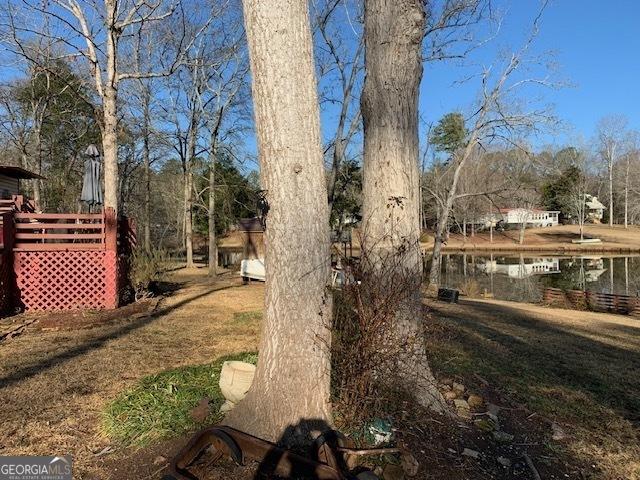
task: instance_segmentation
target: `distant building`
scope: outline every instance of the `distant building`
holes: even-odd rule
[[[585,194],[585,201],[587,209],[586,214],[586,220],[592,223],[601,223],[604,215],[605,206],[599,201],[597,197],[589,194]]]
[[[518,207],[514,208],[501,208],[496,212],[490,213],[483,216],[479,222],[482,226],[489,227],[492,223],[495,227],[500,224],[504,226],[511,225],[520,225],[524,223],[529,227],[550,227],[558,225],[559,211],[551,211],[532,208],[525,208]]]
[[[0,165],[0,199],[11,199],[13,196],[22,194],[20,180],[29,179],[42,179],[43,177],[37,174],[16,166]]]
[[[260,218],[250,218],[240,219],[238,223],[238,231],[241,232],[243,241],[243,258],[241,262],[241,275],[245,281],[251,279],[265,281],[265,266],[264,262],[265,256],[265,247],[264,228]]]

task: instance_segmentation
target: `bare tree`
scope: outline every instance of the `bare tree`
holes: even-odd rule
[[[137,53],[130,43],[141,31],[157,28],[158,24],[182,12],[181,5],[178,1],[159,0],[151,2],[144,0],[104,0],[95,2],[87,0],[54,0],[47,2],[24,0],[19,9],[10,7],[5,10],[2,26],[14,52],[37,64],[38,59],[28,40],[34,37],[48,38],[61,46],[61,58],[74,58],[83,61],[91,80],[98,103],[96,114],[100,121],[105,168],[105,206],[118,209],[118,90],[122,80],[158,77],[171,74],[181,62],[182,49],[193,40],[183,36],[180,48],[169,55],[172,59],[162,69],[143,71],[135,69],[136,63],[132,57]],[[179,29],[181,22],[176,22],[174,26]],[[39,28],[46,24],[48,28]]]
[[[183,233],[183,243],[186,254],[186,268],[194,268],[193,245],[194,185],[194,168],[198,156],[204,152],[200,141],[205,119],[205,112],[209,104],[213,100],[211,96],[207,94],[209,80],[212,74],[210,59],[211,52],[205,35],[200,35],[198,39],[185,53],[184,65],[173,77],[167,78],[168,102],[162,107],[165,113],[165,117],[172,125],[171,135],[173,139],[172,146],[181,161],[183,176],[181,229]]]
[[[331,423],[330,394],[330,343],[331,301],[326,288],[329,278],[329,219],[321,144],[318,102],[308,4],[297,0],[244,0],[244,14],[253,82],[253,95],[262,181],[269,207],[266,219],[266,305],[255,380],[247,396],[227,417],[227,422],[260,437],[275,441],[286,431],[298,440],[308,438],[310,430]]]
[[[216,46],[210,61],[210,75],[208,75],[207,90],[211,98],[209,109],[204,111],[210,134],[209,149],[209,166],[207,202],[201,202],[208,215],[208,263],[209,275],[216,276],[218,258],[216,238],[215,196],[216,190],[215,174],[220,145],[227,142],[245,128],[248,79],[247,76],[249,67],[246,54],[244,33],[240,12],[231,12],[229,7],[226,14],[222,14],[220,19],[215,22],[212,37],[209,41]],[[198,192],[199,199],[203,192]],[[207,102],[201,102],[202,106]]]
[[[626,140],[626,146],[623,158],[624,162],[624,177],[623,181],[624,187],[624,227],[628,229],[629,221],[629,203],[630,191],[632,187],[632,179],[636,178],[631,175],[633,163],[640,161],[640,132],[636,131],[629,131]]]
[[[139,84],[142,112],[143,159],[144,161],[144,223],[143,242],[144,248],[147,252],[151,252],[151,155],[151,146],[152,124],[151,114],[152,86],[151,82],[141,80]]]
[[[332,209],[336,193],[336,181],[344,161],[349,146],[360,127],[359,92],[362,78],[364,41],[361,31],[361,8],[358,3],[344,0],[314,0],[312,4],[312,15],[318,47],[316,56],[321,84],[321,106],[328,110],[337,109],[337,119],[335,128],[325,148],[331,155],[328,183],[328,201]]]
[[[588,195],[588,179],[586,162],[588,157],[584,151],[573,148],[569,150],[572,158],[572,165],[578,170],[578,174],[567,193],[560,199],[567,212],[577,223],[579,227],[580,241],[584,240],[584,229],[588,216],[588,207],[587,203]]]
[[[621,156],[628,122],[624,116],[620,115],[612,115],[603,118],[598,122],[597,129],[597,139],[598,147],[601,157],[606,165],[608,177],[609,211],[609,224],[611,227],[614,223],[614,165]]]
[[[547,75],[541,78],[527,76],[526,64],[539,64],[541,59],[530,52],[531,47],[538,34],[540,20],[548,2],[545,1],[534,21],[531,32],[520,49],[506,56],[500,69],[497,64],[485,69],[480,77],[481,85],[478,105],[474,107],[473,112],[465,122],[471,124],[462,141],[450,149],[451,158],[448,162],[448,168],[452,170],[451,182],[441,206],[441,211],[436,228],[429,279],[429,288],[432,292],[437,289],[439,283],[442,245],[449,216],[454,203],[460,196],[458,189],[461,173],[468,163],[492,142],[503,142],[509,145],[513,145],[528,132],[534,131],[548,125],[553,119],[549,112],[534,105],[529,105],[518,96],[526,88],[532,86],[553,86]]]
[[[140,134],[142,141],[143,179],[143,246],[146,252],[151,252],[151,194],[152,140],[156,133],[154,127],[154,104],[157,98],[154,94],[158,86],[155,78],[140,78],[131,83],[129,100],[134,103],[133,108],[141,119]],[[154,59],[154,51],[152,46],[154,39],[147,31],[140,31],[137,37],[135,58],[137,71],[143,71],[152,69],[150,64]]]
[[[364,123],[363,246],[368,254],[379,258],[378,263],[382,264],[384,259],[397,254],[400,261],[398,267],[404,270],[404,277],[411,279],[411,294],[406,296],[396,315],[396,327],[399,338],[417,337],[421,335],[421,307],[420,288],[422,267],[419,243],[420,235],[418,165],[419,156],[418,127],[418,107],[419,87],[422,75],[422,44],[426,27],[426,13],[421,0],[406,0],[394,2],[379,0],[365,0],[365,61],[366,75],[361,100],[361,109]],[[422,405],[441,411],[446,408],[429,367],[423,344],[419,343],[413,348],[404,352],[404,358],[398,360],[399,365],[398,374],[400,381]]]
[[[538,212],[536,210],[540,197],[536,187],[536,177],[534,169],[534,156],[526,146],[521,146],[520,148],[512,149],[506,153],[506,164],[501,169],[509,185],[506,189],[510,198],[510,205],[517,208],[516,215],[519,225],[518,243],[524,245],[527,225],[533,220],[536,220],[535,216]]]

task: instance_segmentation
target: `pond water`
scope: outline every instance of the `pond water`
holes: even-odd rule
[[[524,255],[482,252],[481,254],[444,254],[442,265],[442,286],[472,291],[476,294],[486,294],[498,299],[527,302],[539,302],[542,298],[542,290],[547,287],[586,290],[602,293],[613,293],[640,296],[640,256],[609,256],[593,255],[571,256],[553,256],[528,252]]]

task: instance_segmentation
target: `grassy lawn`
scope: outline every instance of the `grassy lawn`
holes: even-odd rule
[[[186,433],[221,420],[222,415],[218,412],[224,400],[219,388],[219,378],[223,362],[229,360],[243,361],[255,364],[257,360],[257,353],[243,353],[223,357],[210,364],[180,367],[142,378],[136,385],[120,394],[106,409],[103,422],[105,434],[122,446],[143,446],[152,442]],[[201,421],[194,419],[190,412],[205,398],[209,400],[209,415]]]
[[[460,305],[429,304],[429,347],[434,368],[439,375],[450,375],[479,386],[485,379],[491,388],[548,424],[549,444],[552,448],[561,449],[581,463],[595,466],[595,478],[617,479],[640,478],[640,441],[637,434],[640,421],[640,378],[635,373],[640,367],[640,322],[627,317],[552,309],[530,305],[493,302],[468,301]],[[551,440],[552,423],[561,426],[567,437],[558,443]]]
[[[112,311],[108,316],[88,314],[78,316],[77,322],[68,322],[71,316],[59,314],[54,317],[61,321],[50,322],[52,315],[43,314],[20,336],[0,343],[0,403],[3,407],[0,424],[0,455],[50,455],[54,453],[72,454],[74,458],[74,479],[124,479],[102,463],[114,457],[121,463],[140,463],[136,456],[137,445],[198,427],[188,414],[205,395],[215,401],[210,411],[216,412],[218,365],[223,357],[256,350],[260,318],[254,313],[262,308],[264,288],[260,283],[242,287],[240,279],[225,275],[212,282],[208,277],[206,269],[176,270],[168,279],[180,288],[149,311],[131,315],[127,308]],[[149,462],[150,469],[157,470],[152,457]],[[132,449],[120,448],[128,444],[135,444]],[[91,322],[80,322],[86,316]]]
[[[211,283],[203,272],[187,273],[191,276],[175,279],[183,286],[154,310],[142,316],[112,318],[102,327],[42,330],[35,327],[0,346],[0,401],[3,405],[3,428],[0,432],[0,454],[46,455],[54,451],[73,454],[78,478],[121,478],[100,462],[140,464],[138,446],[147,444],[150,453],[162,438],[177,437],[201,426],[190,413],[204,397],[211,399],[210,415],[202,423],[216,422],[219,405],[218,376],[222,360],[244,354],[257,348],[264,288],[261,284],[241,286],[236,278]],[[640,442],[638,438],[640,404],[640,322],[629,317],[554,309],[507,302],[466,301],[458,305],[429,302],[427,317],[429,351],[437,378],[452,377],[489,400],[519,414],[521,419],[539,419],[535,425],[529,420],[521,423],[518,438],[525,438],[529,427],[542,428],[530,437],[544,446],[544,452],[557,458],[590,468],[589,475],[571,474],[569,478],[616,479],[640,478]],[[420,434],[427,453],[437,447],[445,453],[438,459],[456,469],[444,446],[430,445],[438,439]],[[460,472],[459,478],[480,478],[475,459],[466,468],[477,476]],[[567,437],[558,441],[552,439],[552,424],[560,425]],[[108,447],[116,452],[99,458],[96,454]],[[544,461],[540,449],[534,451],[536,463]],[[158,469],[149,458],[150,475]]]
[[[437,378],[452,377],[505,409],[519,412],[507,419],[510,431],[538,445],[537,461],[544,462],[546,454],[554,460],[548,465],[567,462],[577,478],[628,479],[640,478],[640,445],[637,429],[640,418],[640,379],[631,373],[640,369],[640,323],[628,317],[547,308],[531,305],[494,301],[465,301],[458,305],[430,302],[427,315],[428,347]],[[204,424],[218,420],[217,410],[222,400],[216,385],[222,359],[210,364],[184,367],[145,377],[119,396],[107,408],[104,424],[111,440],[126,445],[143,445],[156,440],[182,434],[198,427],[188,412],[204,397],[211,399],[211,414]],[[262,315],[259,309],[232,313],[228,332],[236,329],[257,328]],[[559,426],[564,438],[551,438]]]

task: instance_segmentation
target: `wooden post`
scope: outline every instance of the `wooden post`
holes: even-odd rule
[[[105,276],[105,307],[109,309],[117,308],[118,302],[118,280],[119,276],[118,267],[117,244],[117,222],[115,210],[111,207],[107,207],[104,212],[105,238],[105,254],[104,258]]]
[[[105,233],[105,250],[110,251],[117,252],[117,224],[115,211],[112,207],[106,208],[104,213]]]
[[[4,250],[3,254],[7,255],[5,254],[12,252],[14,241],[15,228],[13,214],[12,212],[6,212],[2,214],[2,240]]]
[[[19,293],[15,284],[15,275],[14,256],[13,251],[15,235],[15,229],[13,212],[7,212],[2,214],[2,232],[1,230],[3,249],[0,256],[0,272],[3,292],[0,292],[0,310],[3,313],[9,313],[18,303],[19,299],[18,297]]]

